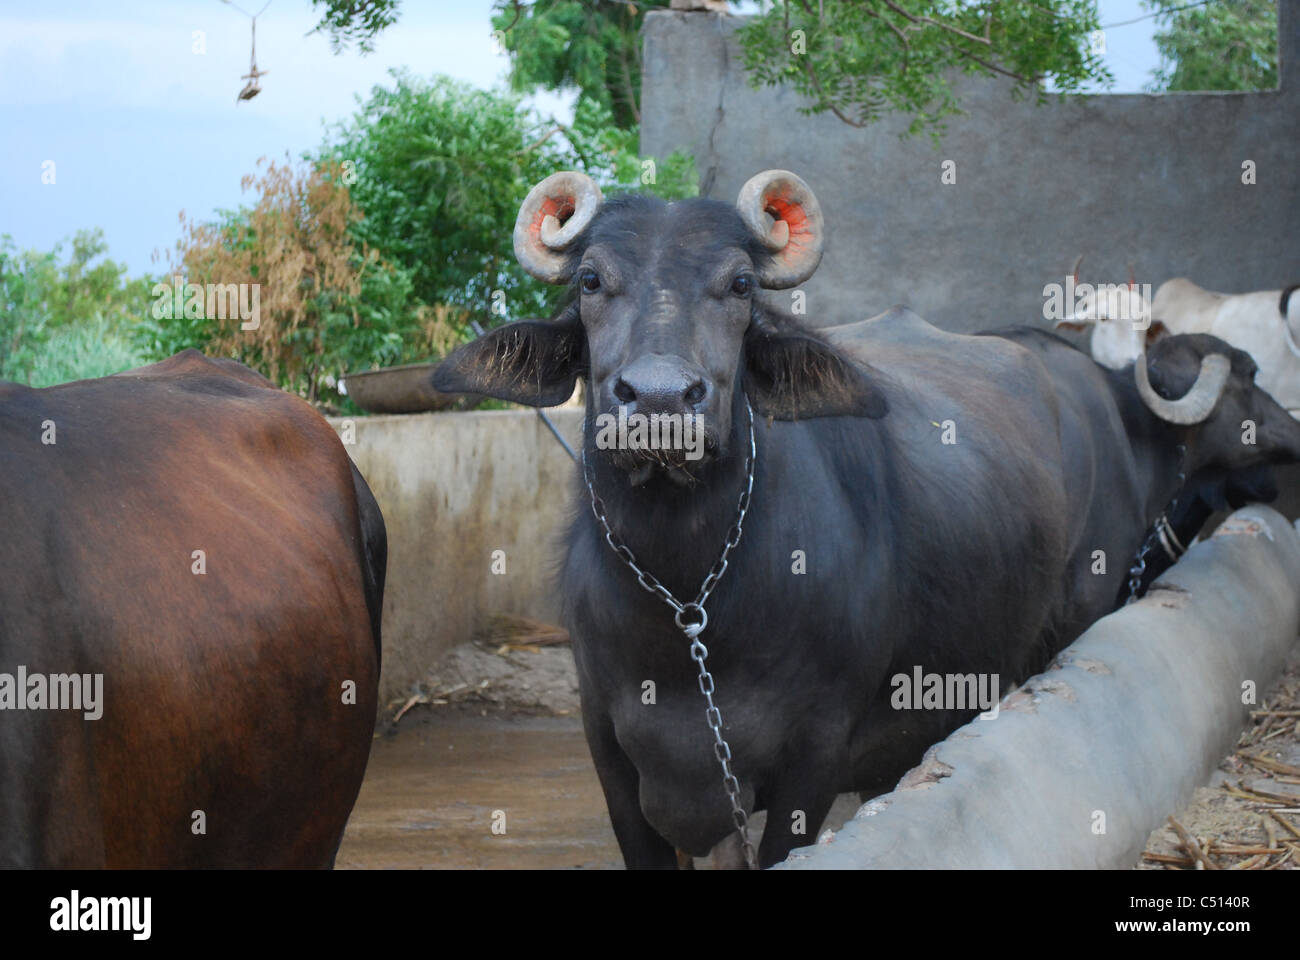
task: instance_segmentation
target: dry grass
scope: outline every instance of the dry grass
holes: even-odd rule
[[[1199,788],[1191,803],[1176,818],[1169,817],[1169,828],[1153,831],[1138,869],[1300,870],[1300,713],[1300,664],[1292,664],[1259,709],[1252,712],[1251,725],[1242,733],[1235,751],[1221,762],[1218,786]]]

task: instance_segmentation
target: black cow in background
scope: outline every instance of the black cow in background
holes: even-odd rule
[[[821,213],[809,186],[792,173],[771,170],[748,181],[735,207],[711,200],[603,199],[594,182],[579,173],[556,174],[535,187],[521,209],[515,232],[516,257],[539,280],[570,284],[567,302],[551,321],[509,324],[454,352],[433,375],[437,390],[480,393],[542,407],[564,401],[580,375],[588,382],[583,474],[561,574],[565,622],[573,639],[586,733],[624,859],[630,867],[674,867],[677,850],[703,856],[737,829],[718,761],[730,753],[743,811],[769,811],[757,859],[765,867],[812,840],[838,792],[888,790],[928,747],[971,716],[973,709],[895,710],[889,678],[914,671],[996,675],[1003,689],[1032,672],[1112,606],[1127,564],[1113,561],[1102,576],[1090,573],[1092,550],[1127,559],[1166,498],[1141,486],[1154,464],[1139,462],[1118,507],[1071,452],[1072,437],[1093,427],[1059,400],[1049,367],[1032,350],[1005,338],[946,334],[905,311],[815,334],[756,296],[757,290],[796,287],[815,271],[825,239]],[[595,443],[597,417],[621,409],[629,415],[700,415],[706,428],[703,458],[691,461],[682,450],[603,449]],[[1186,394],[1166,411],[1184,418],[1214,409],[1233,417],[1256,396],[1213,360],[1170,378]],[[725,749],[706,725],[704,690],[714,685]],[[692,633],[707,646],[707,681],[688,653]],[[707,625],[692,600],[708,585]],[[656,584],[686,606],[675,617]],[[1283,441],[1300,456],[1300,424]],[[1108,427],[1121,435],[1125,423],[1116,413]],[[723,542],[733,544],[717,577]]]
[[[1108,368],[1057,335],[1029,326],[987,333],[1016,342],[1033,351],[1051,372],[1062,409],[1063,444],[1076,476],[1088,479],[1113,508],[1097,514],[1098,521],[1131,529],[1141,515],[1152,527],[1124,556],[1107,555],[1107,563],[1120,563],[1126,572],[1114,604],[1121,607],[1130,597],[1128,570],[1143,539],[1147,542],[1136,595],[1143,596],[1151,582],[1178,559],[1214,512],[1252,502],[1271,502],[1278,494],[1273,466],[1297,462],[1296,438],[1300,425],[1267,393],[1255,386],[1256,364],[1248,354],[1206,333],[1166,337],[1149,346],[1145,355],[1146,386],[1136,364],[1120,371]],[[1182,415],[1169,408],[1169,398],[1185,395],[1208,357],[1222,358],[1214,403]],[[1098,530],[1085,535],[1095,540]]]

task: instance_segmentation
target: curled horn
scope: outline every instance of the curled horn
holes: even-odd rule
[[[1145,343],[1140,337],[1141,348],[1134,366],[1136,387],[1145,405],[1159,418],[1173,424],[1187,426],[1201,423],[1211,415],[1226,387],[1231,365],[1227,356],[1216,353],[1202,357],[1198,378],[1184,396],[1176,400],[1168,400],[1158,395],[1149,381]]]
[[[1129,261],[1127,265],[1129,278],[1128,282],[1128,286],[1131,291],[1136,287],[1136,281],[1135,268],[1133,262]]]
[[[569,278],[567,250],[593,219],[603,200],[599,186],[588,175],[575,171],[563,171],[551,175],[533,187],[520,207],[513,234],[513,241],[516,258],[525,271],[543,282],[555,284],[567,282]]]
[[[797,286],[814,273],[822,257],[825,237],[823,215],[811,188],[796,174],[783,170],[767,170],[751,178],[741,189],[737,201],[738,212],[751,232],[756,235],[772,255],[770,264],[758,272],[761,285],[769,289],[782,289]]]
[[[1079,275],[1079,268],[1084,258],[1084,254],[1080,253],[1076,258],[1071,268],[1070,274],[1073,278],[1075,284],[1078,285]]]

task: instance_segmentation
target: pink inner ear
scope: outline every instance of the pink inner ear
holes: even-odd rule
[[[548,216],[554,216],[561,226],[572,216],[576,209],[574,198],[570,196],[561,197],[548,197],[543,200],[529,227],[529,234],[536,240],[540,241],[540,233],[542,225]]]
[[[789,240],[786,248],[778,254],[785,259],[792,259],[803,254],[805,250],[814,240],[809,219],[802,205],[776,194],[765,197],[765,211],[775,219],[786,224],[789,231]]]

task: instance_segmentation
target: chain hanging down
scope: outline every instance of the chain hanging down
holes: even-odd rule
[[[607,543],[635,574],[638,582],[645,590],[658,596],[674,610],[674,623],[691,642],[689,652],[699,669],[698,684],[707,703],[706,720],[714,736],[714,752],[723,770],[723,784],[732,808],[732,817],[741,841],[746,864],[751,869],[758,869],[755,853],[749,837],[747,814],[740,802],[740,785],[731,768],[732,753],[722,734],[722,716],[713,699],[715,686],[713,677],[706,667],[707,648],[699,638],[709,621],[703,605],[728,567],[728,554],[739,543],[752,493],[756,452],[753,411],[747,400],[746,405],[749,418],[749,449],[746,467],[746,485],[739,498],[736,519],[729,531],[719,558],[710,570],[693,601],[683,604],[655,577],[637,564],[634,554],[613,532],[608,522],[603,503],[592,486],[584,449],[582,458],[583,474],[590,496],[593,513],[604,530]]]

